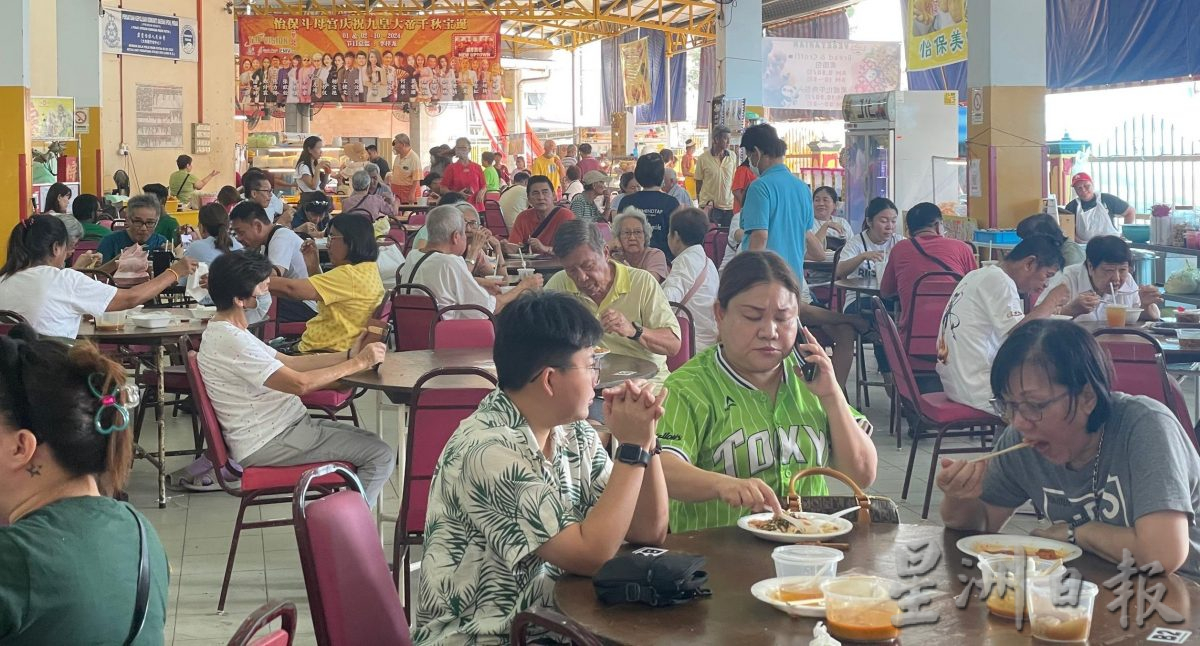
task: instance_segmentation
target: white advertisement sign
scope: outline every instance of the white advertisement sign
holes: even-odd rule
[[[841,110],[844,95],[899,90],[901,43],[820,39],[763,38],[763,99],[765,107],[820,110]]]

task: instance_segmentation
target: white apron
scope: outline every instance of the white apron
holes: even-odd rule
[[[1095,208],[1084,211],[1082,205],[1082,201],[1078,201],[1079,209],[1076,219],[1075,234],[1076,242],[1084,244],[1094,237],[1109,235],[1120,236],[1119,232],[1113,223],[1111,215],[1101,198],[1101,194],[1097,193]]]

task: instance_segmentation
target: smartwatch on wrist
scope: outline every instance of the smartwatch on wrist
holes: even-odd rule
[[[618,446],[615,456],[618,461],[629,465],[647,467],[653,455],[638,444],[623,443]]]
[[[632,327],[633,325],[635,331],[633,335],[628,337],[631,341],[638,341],[641,337],[644,330],[642,326],[636,322],[632,322]]]

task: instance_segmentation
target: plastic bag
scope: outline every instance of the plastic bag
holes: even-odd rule
[[[1172,294],[1189,294],[1200,292],[1200,269],[1194,268],[1189,262],[1187,267],[1176,272],[1167,278],[1165,285],[1165,292]]]

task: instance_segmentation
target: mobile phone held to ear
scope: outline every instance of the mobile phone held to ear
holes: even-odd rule
[[[798,321],[799,325],[797,337],[794,347],[802,376],[806,382],[812,382],[816,375],[817,368],[817,364],[808,362],[804,354],[800,351],[799,347],[803,342],[806,337],[804,333],[806,329],[804,325]]]

